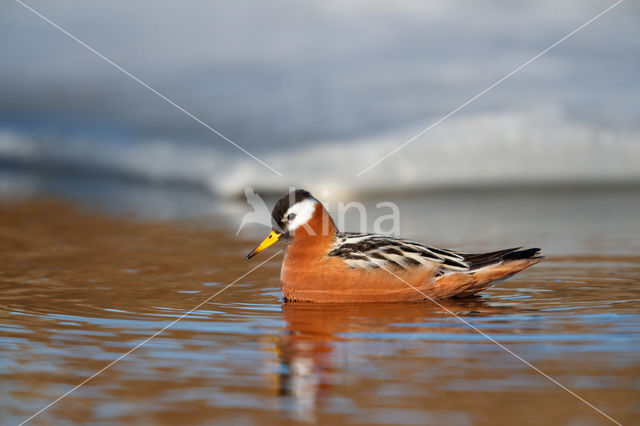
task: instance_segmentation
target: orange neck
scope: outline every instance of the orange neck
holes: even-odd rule
[[[336,237],[337,229],[331,217],[322,204],[318,203],[311,218],[306,224],[299,227],[293,235],[293,240],[290,245],[289,250],[303,248],[307,250],[314,248],[321,250],[326,250],[333,245]]]

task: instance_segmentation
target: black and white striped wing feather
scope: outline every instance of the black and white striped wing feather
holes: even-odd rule
[[[428,247],[417,242],[405,239],[375,234],[341,233],[337,236],[336,243],[328,255],[340,258],[352,268],[373,269],[381,267],[392,267],[406,269],[436,263],[441,265],[441,272],[454,271],[469,271],[469,265],[465,260],[464,256],[450,250]]]

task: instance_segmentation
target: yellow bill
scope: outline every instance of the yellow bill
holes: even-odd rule
[[[273,244],[279,240],[279,237],[283,234],[279,234],[272,230],[268,236],[252,251],[248,254],[246,258],[249,259]]]

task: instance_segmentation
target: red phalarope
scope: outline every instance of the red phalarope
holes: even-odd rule
[[[472,254],[431,247],[410,240],[374,234],[345,233],[339,232],[329,214],[320,202],[306,190],[297,190],[278,200],[272,212],[272,230],[268,237],[248,255],[247,260],[282,238],[289,242],[281,270],[281,281],[283,297],[288,301],[304,301],[324,303],[349,302],[391,302],[433,300],[477,294],[491,285],[543,260],[538,248],[523,249],[513,248],[485,253]]]

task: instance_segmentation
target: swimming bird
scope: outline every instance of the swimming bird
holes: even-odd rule
[[[281,287],[285,301],[302,301],[324,303],[381,302],[393,302],[431,300],[473,295],[487,288],[491,285],[543,260],[538,248],[523,249],[513,248],[491,252],[473,254],[432,247],[407,239],[375,234],[340,232],[325,207],[306,190],[299,189],[291,192],[276,202],[271,214],[272,230],[262,243],[247,255],[248,259],[280,240],[286,240],[288,244],[281,270]]]

